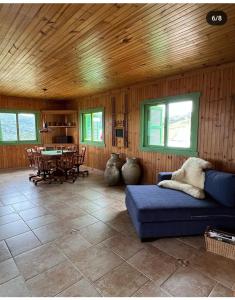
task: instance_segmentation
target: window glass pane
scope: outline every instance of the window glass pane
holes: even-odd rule
[[[84,140],[89,140],[87,141],[91,140],[91,115],[90,113],[88,114],[84,114],[84,125],[83,123],[84,129]]]
[[[19,113],[18,116],[19,135],[19,140],[22,141],[33,141],[37,140],[36,127],[36,119],[35,114],[29,113]]]
[[[93,137],[93,141],[102,141],[103,139],[103,127],[102,116],[102,112],[96,112],[92,114],[92,125]]]
[[[164,130],[165,110],[165,105],[157,105],[153,106],[150,106],[148,112],[148,145],[164,146]]]
[[[170,103],[169,105],[168,128],[168,139],[167,144],[169,147],[190,148],[191,130],[191,123],[192,105],[192,101],[183,101],[185,102],[180,102]]]
[[[16,114],[14,113],[0,113],[0,141],[10,142],[13,141],[17,141],[17,131],[16,118]]]

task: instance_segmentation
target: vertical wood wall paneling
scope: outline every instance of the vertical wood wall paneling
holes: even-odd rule
[[[88,145],[87,165],[99,169],[103,170],[111,152],[121,152],[122,157],[130,156],[134,156],[139,158],[144,174],[143,181],[149,183],[154,183],[156,180],[156,172],[163,171],[173,171],[179,168],[187,157],[172,154],[168,154],[153,152],[144,152],[139,150],[140,136],[140,104],[144,99],[153,98],[158,98],[183,94],[193,92],[201,92],[200,102],[199,119],[198,146],[199,156],[212,162],[217,169],[235,172],[235,147],[234,143],[235,139],[235,63],[197,70],[179,75],[157,80],[152,82],[133,85],[128,88],[113,90],[106,93],[86,97],[76,100],[78,110],[87,108],[100,106],[105,108],[105,148],[99,148]],[[127,102],[129,108],[128,121],[129,119],[128,130],[128,148],[118,148],[113,144],[112,135],[112,105],[110,101],[114,96],[119,112],[125,113],[125,106]]]
[[[124,147],[127,148],[128,146],[128,95],[129,94],[125,93],[124,100]]]

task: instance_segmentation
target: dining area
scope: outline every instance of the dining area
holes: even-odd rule
[[[76,181],[77,177],[84,177],[89,175],[88,170],[81,171],[80,168],[84,163],[86,152],[86,146],[81,147],[80,153],[77,146],[73,146],[65,147],[66,146],[49,147],[49,148],[41,146],[36,146],[34,147],[25,149],[28,161],[29,166],[32,171],[29,175],[29,180],[36,186],[40,183],[45,183],[49,184],[56,183],[63,184],[64,182],[73,183]]]

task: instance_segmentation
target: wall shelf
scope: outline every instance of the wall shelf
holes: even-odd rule
[[[43,134],[42,135],[42,143],[45,144],[54,144],[57,138],[60,137],[72,136],[73,144],[78,144],[78,112],[75,110],[43,110],[42,113],[42,122],[43,124],[47,123],[47,127],[51,129],[49,133]],[[51,125],[53,124],[73,124],[71,125]]]

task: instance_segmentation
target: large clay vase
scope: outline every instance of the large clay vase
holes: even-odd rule
[[[113,186],[118,184],[120,180],[120,171],[117,167],[115,163],[110,163],[106,168],[104,173],[104,177],[105,181],[109,186]]]
[[[122,167],[122,176],[125,183],[125,184],[130,185],[134,185],[139,183],[141,175],[141,170],[136,158],[128,158],[127,157],[126,162]]]
[[[110,165],[115,164],[118,169],[121,170],[122,164],[123,166],[123,163],[120,157],[119,158],[119,153],[111,153],[111,156],[109,160],[107,161],[106,166],[107,168]]]

